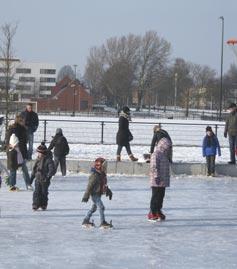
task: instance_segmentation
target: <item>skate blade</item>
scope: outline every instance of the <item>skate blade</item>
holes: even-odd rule
[[[100,226],[99,229],[104,230],[113,229],[113,226]]]
[[[86,229],[90,229],[95,228],[95,225],[85,224],[84,225],[83,223],[82,228]]]
[[[154,223],[159,222],[162,220],[159,218],[157,219],[148,219],[148,222]]]

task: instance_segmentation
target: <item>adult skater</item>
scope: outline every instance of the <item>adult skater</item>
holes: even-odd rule
[[[49,146],[48,150],[52,150],[54,147],[54,155],[55,173],[56,173],[59,164],[60,162],[60,167],[62,175],[63,176],[67,175],[66,174],[66,156],[69,152],[69,148],[67,140],[65,136],[64,136],[61,128],[57,128],[56,131],[56,133],[51,142]]]
[[[148,220],[152,221],[163,220],[166,218],[162,211],[163,204],[163,200],[165,195],[165,189],[170,186],[170,164],[172,161],[172,145],[170,139],[163,137],[159,141],[155,147],[154,151],[151,156],[150,169],[150,182],[152,191],[152,195],[150,203],[150,211],[148,215]]]
[[[116,140],[118,146],[117,151],[117,161],[121,161],[121,152],[123,147],[125,147],[128,155],[131,160],[133,161],[137,161],[138,159],[133,156],[130,146],[130,141],[134,140],[133,139],[133,137],[129,129],[129,121],[131,120],[130,109],[126,106],[125,106],[120,113],[119,122],[119,128],[117,133]]]
[[[30,160],[32,159],[33,148],[34,138],[34,134],[38,128],[39,122],[37,113],[33,111],[31,102],[30,104],[29,102],[26,107],[25,111],[21,112],[21,116],[22,116],[25,122],[25,126],[27,130],[28,141],[29,145],[28,146],[27,159]]]
[[[24,125],[24,120],[21,115],[17,115],[15,119],[15,120],[14,124],[10,125],[6,134],[5,145],[6,143],[7,149],[7,155],[11,147],[10,143],[10,139],[13,133],[15,135],[19,141],[19,149],[21,153],[23,159],[23,163],[21,165],[22,170],[25,183],[28,190],[32,190],[31,182],[30,179],[27,166],[26,167],[27,153],[27,134],[26,129]],[[16,171],[11,170],[10,175],[9,181],[11,185],[16,181]]]
[[[41,145],[37,147],[38,156],[36,160],[32,171],[31,179],[32,183],[35,178],[35,189],[33,195],[33,202],[32,209],[37,211],[40,207],[43,211],[47,209],[48,201],[48,190],[50,183],[51,177],[54,175],[55,171],[54,163],[52,159],[52,153],[49,151],[47,149],[44,142],[42,142]]]
[[[236,164],[235,150],[237,146],[237,108],[235,103],[231,103],[229,107],[228,108],[229,114],[226,119],[224,134],[224,136],[226,139],[228,134],[229,141],[230,159],[229,164]]]
[[[112,198],[112,192],[107,185],[107,176],[106,178],[107,163],[105,159],[103,158],[97,158],[94,163],[94,167],[92,167],[87,188],[84,195],[82,199],[82,202],[88,202],[90,196],[93,203],[92,207],[88,212],[84,220],[83,221],[82,225],[86,227],[95,225],[90,221],[92,214],[97,210],[97,206],[99,208],[100,216],[100,220],[101,222],[100,227],[104,228],[111,227],[111,224],[107,223],[105,220],[104,212],[105,208],[101,199],[101,196],[104,194],[109,197],[110,201]]]
[[[220,155],[221,157],[221,152],[219,143],[218,139],[214,133],[213,132],[211,126],[207,126],[206,129],[206,135],[203,140],[202,150],[203,154],[203,157],[206,157],[207,171],[207,176],[211,176],[214,177],[215,175],[215,158],[218,152],[219,157]]]

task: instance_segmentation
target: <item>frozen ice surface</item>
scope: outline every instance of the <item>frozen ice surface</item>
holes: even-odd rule
[[[81,223],[91,203],[83,204],[81,200],[87,181],[87,175],[72,175],[64,178],[57,176],[53,179],[50,189],[48,210],[35,212],[31,211],[32,192],[22,191],[10,194],[4,185],[0,191],[0,205],[1,209],[0,228],[0,269],[21,268],[58,268],[100,269],[160,268],[237,268],[237,257],[236,253],[237,245],[237,180],[232,178],[216,178],[180,177],[172,178],[171,187],[167,189],[164,205],[164,211],[167,216],[167,221],[156,223],[150,223],[145,219],[148,212],[150,196],[150,190],[147,177],[137,177],[109,176],[109,184],[114,193],[113,200],[109,201],[106,197],[102,197],[106,208],[105,212],[107,221],[113,219],[114,229],[110,230],[101,230],[97,228],[88,230],[81,227]],[[97,211],[93,217],[95,224],[99,226],[99,216]],[[18,180],[19,185],[23,182]]]

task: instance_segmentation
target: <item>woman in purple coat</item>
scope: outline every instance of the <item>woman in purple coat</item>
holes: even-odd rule
[[[150,182],[152,190],[152,195],[150,203],[150,211],[148,215],[148,220],[153,221],[164,220],[165,216],[162,211],[163,204],[163,200],[165,195],[165,189],[170,186],[170,163],[172,163],[172,143],[170,139],[164,137],[164,138],[160,139],[153,152],[151,156],[150,167]]]

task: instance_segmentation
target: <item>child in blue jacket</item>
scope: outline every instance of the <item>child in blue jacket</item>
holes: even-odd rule
[[[218,152],[219,157],[220,155],[221,157],[221,152],[219,143],[218,139],[214,133],[213,132],[211,127],[207,125],[206,130],[206,135],[203,140],[202,150],[203,152],[203,157],[206,157],[207,169],[207,175],[210,176],[215,176],[215,158]]]

